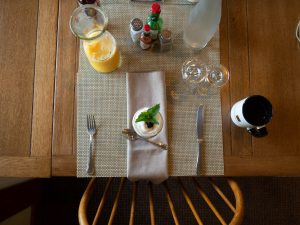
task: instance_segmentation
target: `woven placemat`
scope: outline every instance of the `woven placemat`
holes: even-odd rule
[[[132,43],[129,32],[129,22],[134,17],[145,19],[152,3],[134,3],[130,2],[122,3],[105,3],[101,5],[109,17],[109,30],[116,39],[122,56],[122,66],[111,74],[98,74],[89,64],[81,45],[80,50],[79,68],[77,79],[77,177],[87,177],[86,168],[88,156],[88,135],[86,129],[86,114],[94,114],[98,130],[94,149],[96,176],[101,177],[116,177],[126,176],[126,141],[121,135],[121,130],[126,127],[127,114],[126,109],[126,85],[125,72],[160,70],[165,71],[168,100],[167,108],[169,151],[169,176],[189,176],[196,175],[197,146],[196,127],[196,108],[202,103],[205,107],[204,138],[205,142],[202,149],[201,164],[201,175],[224,175],[222,132],[221,109],[220,95],[205,97],[182,96],[175,99],[170,95],[176,86],[176,82],[181,79],[181,65],[187,58],[195,56],[207,63],[219,63],[219,33],[217,32],[204,50],[196,52],[184,46],[182,38],[183,22],[192,6],[188,5],[176,5],[177,1],[164,1],[161,16],[164,20],[164,27],[168,27],[173,33],[174,46],[171,51],[164,53],[159,53],[151,51],[145,51]]]

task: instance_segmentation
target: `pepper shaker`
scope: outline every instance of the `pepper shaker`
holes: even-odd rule
[[[159,35],[160,46],[160,50],[161,52],[168,51],[172,48],[172,35],[171,31],[167,29],[163,29],[161,33]]]

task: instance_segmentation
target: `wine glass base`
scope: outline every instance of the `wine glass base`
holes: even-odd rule
[[[192,88],[182,81],[178,80],[174,80],[176,81],[171,82],[170,90],[168,94],[168,97],[170,101],[179,101],[186,102],[193,101],[205,98],[209,98],[213,96],[218,95],[220,92],[218,88],[212,88],[208,90],[202,89],[198,87]]]
[[[171,84],[170,88],[169,97],[171,97],[172,100],[179,101],[185,101],[189,99],[197,99],[211,96],[218,95],[220,92],[219,88],[212,87],[208,88],[199,87],[199,86],[192,87],[184,82],[182,81],[173,81]]]

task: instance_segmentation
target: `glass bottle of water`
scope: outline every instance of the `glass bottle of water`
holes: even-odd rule
[[[222,0],[199,0],[199,2],[193,7],[187,20],[184,27],[183,38],[186,44],[191,47],[195,49],[200,49],[204,48],[211,39],[218,28],[220,22],[221,16],[221,6]]]

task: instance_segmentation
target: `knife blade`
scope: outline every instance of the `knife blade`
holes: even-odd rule
[[[201,105],[198,107],[196,120],[197,138],[198,144],[197,161],[197,166],[196,164],[197,172],[196,170],[197,175],[200,175],[201,165],[201,152],[203,140],[203,121],[204,111],[204,107],[205,106]]]

